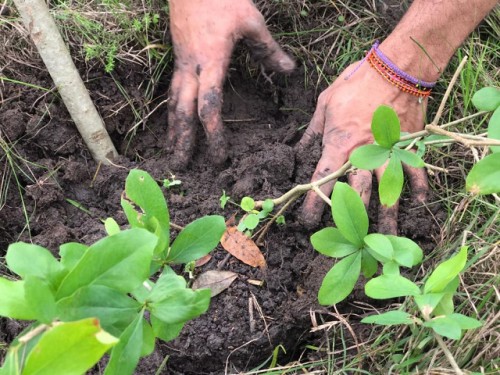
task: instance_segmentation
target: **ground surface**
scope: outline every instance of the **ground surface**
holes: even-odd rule
[[[13,164],[2,164],[1,175],[9,181],[0,211],[0,256],[4,255],[9,243],[28,240],[55,251],[61,243],[75,240],[89,244],[105,235],[101,219],[113,216],[122,226],[126,222],[119,202],[129,168],[143,168],[160,181],[174,174],[183,184],[166,192],[172,219],[175,224],[184,225],[205,214],[221,214],[228,218],[238,209],[230,203],[224,211],[218,205],[223,189],[237,202],[244,194],[259,199],[279,196],[298,183],[307,182],[320,155],[320,144],[298,156],[292,149],[302,133],[298,129],[307,122],[315,107],[316,90],[305,82],[303,67],[289,77],[273,77],[273,85],[262,77],[253,77],[240,65],[234,64],[225,87],[223,117],[228,128],[230,159],[223,168],[215,168],[210,162],[201,130],[194,159],[187,170],[170,170],[169,157],[164,148],[166,137],[166,105],[157,110],[132,138],[125,135],[135,122],[130,109],[116,110],[116,104],[124,100],[111,77],[98,68],[88,71],[86,66],[79,66],[94,100],[104,118],[112,138],[122,155],[115,166],[97,166],[88,153],[60,100],[56,95],[21,85],[4,82],[1,88],[0,133],[12,144]],[[315,299],[322,279],[332,262],[314,252],[309,242],[310,232],[303,229],[296,218],[297,205],[286,213],[286,226],[274,226],[266,237],[263,249],[268,265],[267,272],[251,268],[232,258],[225,262],[226,252],[218,247],[210,262],[197,271],[212,269],[232,270],[240,275],[229,289],[213,299],[208,313],[188,324],[179,338],[173,342],[158,345],[154,354],[141,362],[138,372],[152,374],[166,356],[170,356],[165,373],[200,374],[246,371],[265,361],[279,343],[287,349],[287,357],[280,356],[280,362],[298,358],[306,344],[317,343],[322,339],[321,334],[310,334],[311,323],[310,310],[321,310]],[[435,217],[413,209],[407,197],[401,204],[400,233],[417,241],[426,251],[434,245]],[[53,84],[38,60],[30,66],[13,61],[2,73],[35,85],[50,88]],[[142,95],[136,87],[147,78],[140,70],[120,64],[113,73],[131,96]],[[0,341],[10,342],[21,329],[18,323],[1,320]],[[359,290],[338,308],[341,313],[358,312],[355,302],[366,300]],[[170,77],[166,72],[156,90],[157,103],[164,99]],[[357,325],[354,317],[351,323],[361,339],[367,327]],[[253,310],[253,322],[249,312],[249,299],[254,299],[260,307]],[[371,211],[372,230],[376,230],[376,201]],[[265,280],[262,288],[249,284],[248,279]],[[321,226],[332,225],[330,215],[325,213]],[[7,172],[14,164],[21,191],[15,178]],[[66,199],[78,202],[84,209],[78,208]]]

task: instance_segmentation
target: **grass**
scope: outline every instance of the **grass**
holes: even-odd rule
[[[462,275],[460,290],[456,302],[459,312],[482,319],[483,328],[469,332],[458,342],[447,341],[449,349],[462,368],[486,374],[499,373],[500,364],[498,303],[500,298],[498,268],[500,261],[500,211],[498,202],[492,196],[472,200],[463,191],[465,177],[475,159],[472,151],[459,146],[448,146],[443,148],[431,147],[426,156],[428,163],[449,169],[449,173],[436,173],[430,180],[438,203],[446,210],[448,218],[443,226],[434,251],[428,255],[417,276],[420,281],[436,264],[451,255],[464,240],[471,250],[468,270]],[[131,96],[127,85],[115,78],[116,89],[123,94],[123,102],[115,103],[108,117],[129,107],[134,120],[126,130],[131,141],[139,127],[147,128],[147,120],[156,110],[166,110],[156,92],[162,78],[171,73],[173,53],[167,36],[168,10],[166,3],[153,0],[120,2],[116,0],[70,1],[54,2],[53,13],[80,66],[86,66],[87,72],[102,71],[111,74],[120,68],[132,66],[148,77],[137,86],[141,97]],[[326,88],[347,65],[361,58],[376,38],[382,39],[388,27],[370,1],[328,1],[258,0],[257,4],[265,16],[272,32],[284,48],[297,58],[302,74],[304,88],[313,88],[316,95]],[[273,357],[262,367],[247,374],[349,374],[450,373],[449,365],[438,346],[425,333],[406,328],[374,328],[357,324],[361,315],[374,312],[375,307],[356,303],[357,315],[319,316],[323,329],[323,341],[310,343],[298,360],[283,366],[272,366]],[[469,55],[469,60],[447,104],[442,121],[449,122],[476,112],[471,103],[472,94],[483,86],[499,84],[500,46],[498,42],[500,31],[500,10],[498,6],[457,53],[436,90],[435,100],[430,103],[428,114],[434,113],[451,75],[464,55]],[[0,18],[0,106],[13,98],[2,96],[2,84],[27,86],[45,92],[32,77],[18,75],[9,68],[15,64],[29,65],[34,71],[43,70],[43,66],[25,37],[17,18]],[[0,138],[0,208],[6,203],[7,191],[13,181],[22,199],[23,183],[17,177],[23,173],[34,182],[29,163],[15,151],[15,143]],[[484,133],[486,117],[478,117],[456,126],[452,131]],[[244,53],[235,58],[235,66],[246,68],[249,75],[259,80],[260,68],[250,62],[250,54]],[[23,204],[26,224],[29,227],[29,214]],[[301,107],[288,109],[305,112]],[[363,337],[356,337],[363,330]]]

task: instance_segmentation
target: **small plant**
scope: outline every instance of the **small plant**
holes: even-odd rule
[[[336,182],[331,198],[332,204],[331,209],[336,228],[330,227],[322,229],[311,236],[311,242],[315,250],[327,256],[335,258],[341,258],[326,275],[323,281],[318,294],[319,302],[323,305],[331,305],[341,302],[352,292],[361,272],[367,278],[371,278],[378,271],[378,261],[383,265],[383,274],[369,282],[376,284],[382,280],[392,284],[391,288],[385,290],[384,295],[389,298],[407,295],[419,289],[409,280],[399,274],[399,266],[411,268],[422,261],[423,253],[419,246],[409,239],[390,235],[376,234],[368,234],[368,216],[363,203],[357,192],[345,183]]]
[[[105,226],[108,236],[90,246],[77,243],[61,244],[58,261],[47,249],[33,244],[16,243],[9,246],[6,257],[7,268],[19,276],[19,280],[0,279],[0,316],[34,321],[11,345],[0,374],[33,374],[42,369],[51,374],[83,373],[94,365],[104,353],[110,351],[110,358],[104,374],[132,374],[140,358],[149,355],[154,350],[156,337],[168,342],[178,336],[185,322],[202,314],[208,309],[211,293],[209,289],[191,290],[182,276],[177,275],[169,265],[189,263],[207,254],[217,245],[226,227],[222,216],[207,216],[188,224],[170,245],[170,223],[167,205],[160,188],[151,176],[141,170],[132,170],[127,178],[122,206],[132,228],[122,231],[114,219],[106,219]]]
[[[220,203],[220,207],[223,209],[224,209],[226,205],[231,198],[230,196],[226,195],[225,189],[224,191],[223,189],[221,197],[219,199]]]
[[[249,197],[243,197],[241,201],[240,206],[247,214],[239,224],[237,229],[242,232],[247,232],[249,234],[259,225],[260,221],[268,217],[274,208],[274,204],[271,199],[267,199],[263,202],[261,211],[255,210],[255,202],[253,198]]]
[[[163,181],[163,187],[166,187],[164,188],[169,189],[176,186],[180,186],[182,183],[182,181],[177,179],[176,179],[175,175],[171,174],[171,178],[165,179]]]
[[[402,163],[418,168],[424,167],[424,162],[421,157],[417,154],[401,148],[407,143],[400,143],[401,132],[399,119],[395,111],[389,106],[382,105],[377,108],[373,115],[371,127],[376,144],[372,144],[359,147],[352,152],[349,160],[355,166],[361,169],[372,170],[380,167],[388,161],[387,167],[379,183],[379,190],[380,202],[386,206],[391,206],[395,204],[401,195],[404,179]]]

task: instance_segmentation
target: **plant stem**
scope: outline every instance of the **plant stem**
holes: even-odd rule
[[[457,375],[464,375],[464,373],[460,368],[455,360],[455,359],[449,350],[446,344],[443,339],[439,335],[434,332],[433,333],[434,337],[439,345],[443,351],[450,364]]]

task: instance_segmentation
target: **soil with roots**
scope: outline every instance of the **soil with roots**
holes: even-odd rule
[[[102,219],[113,216],[121,226],[127,224],[119,202],[126,176],[131,168],[141,168],[152,174],[158,181],[175,176],[182,184],[165,191],[172,222],[184,225],[206,214],[220,214],[228,218],[234,213],[242,214],[235,205],[229,204],[223,211],[218,202],[223,190],[236,202],[246,195],[261,199],[279,196],[297,184],[308,182],[321,155],[321,140],[299,155],[293,149],[315,108],[317,92],[304,81],[304,72],[300,69],[288,77],[253,77],[239,66],[232,67],[225,86],[223,116],[228,134],[230,158],[223,167],[214,167],[209,158],[202,127],[199,127],[197,148],[193,160],[185,170],[171,170],[170,156],[165,149],[167,133],[167,116],[165,102],[144,122],[131,131],[137,120],[129,106],[123,105],[123,97],[113,79],[119,80],[132,99],[142,94],[137,88],[147,78],[141,70],[132,66],[118,65],[113,78],[99,69],[80,68],[93,99],[101,113],[114,143],[122,156],[111,166],[97,165],[92,159],[58,96],[52,91],[46,92],[22,85],[4,82],[1,88],[0,121],[1,138],[10,147],[0,149],[2,189],[0,212],[0,256],[4,256],[9,244],[18,241],[28,241],[45,247],[55,252],[62,243],[74,241],[90,244],[105,236]],[[215,374],[248,371],[267,360],[279,344],[287,350],[278,357],[283,364],[302,356],[318,356],[314,352],[302,354],[306,344],[321,346],[325,331],[311,333],[311,328],[323,320],[336,320],[332,311],[317,304],[317,294],[321,280],[334,262],[312,250],[309,239],[312,233],[301,226],[297,216],[300,200],[285,213],[286,225],[273,225],[260,246],[268,265],[265,271],[245,265],[218,247],[207,264],[197,269],[196,273],[217,269],[235,271],[239,277],[227,290],[212,299],[209,312],[187,324],[179,338],[169,343],[158,342],[155,352],[141,361],[136,373],[153,374],[168,355],[168,361],[162,373],[177,374]],[[415,240],[427,251],[433,247],[437,233],[436,216],[423,209],[414,208],[407,193],[400,203],[399,234]],[[355,292],[336,308],[340,314],[353,313],[349,322],[358,341],[367,336],[370,327],[359,324],[360,302],[376,305],[381,303],[365,298],[362,279]],[[26,65],[14,62],[3,71],[34,85],[51,88],[52,82],[40,63]],[[0,323],[0,342],[10,343],[23,328],[23,324],[3,319]],[[157,99],[151,108],[165,101],[170,75],[166,73],[156,92]],[[371,230],[377,231],[377,201],[374,197],[370,208]],[[319,227],[332,225],[331,214],[326,210]],[[262,280],[262,286],[251,284],[248,280]],[[356,341],[347,334],[347,342]]]

